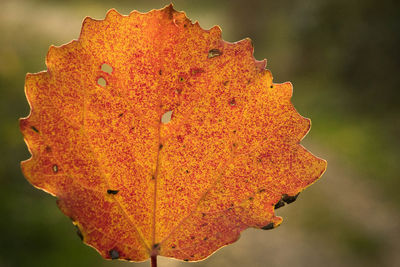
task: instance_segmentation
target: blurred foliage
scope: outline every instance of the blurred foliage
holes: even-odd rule
[[[256,59],[267,58],[276,82],[291,81],[294,85],[293,101],[300,114],[312,118],[313,128],[304,143],[324,152],[323,158],[337,158],[339,163],[329,169],[320,184],[327,183],[326,179],[337,179],[336,174],[347,168],[356,175],[348,177],[357,185],[367,183],[380,196],[374,201],[396,206],[396,212],[400,206],[399,154],[400,118],[399,92],[400,38],[400,1],[348,0],[238,1],[191,1],[175,0],[175,8],[186,12],[189,18],[199,21],[205,29],[219,23],[225,40],[236,41],[246,37],[253,38]],[[19,162],[30,157],[19,131],[17,119],[30,113],[24,94],[24,77],[27,72],[37,72],[45,69],[45,55],[50,44],[60,45],[78,37],[82,19],[87,15],[100,19],[111,6],[126,15],[135,8],[143,12],[164,6],[170,1],[110,1],[2,0],[0,20],[0,94],[0,153],[0,210],[1,218],[0,266],[100,266],[129,264],[103,261],[92,248],[81,245],[69,220],[59,212],[52,197],[31,187],[20,172]],[[334,196],[327,200],[310,190],[298,204],[299,212],[292,218],[289,213],[284,216],[297,221],[298,231],[305,231],[310,238],[316,238],[334,248],[334,258],[346,255],[352,259],[338,262],[344,266],[396,266],[395,258],[388,260],[391,243],[375,232],[359,226],[364,222],[345,213],[346,207],[334,208]],[[224,266],[217,254],[235,256],[224,249],[204,262],[192,264],[194,266]],[[310,260],[314,255],[303,255],[296,262],[300,266],[317,266],[320,262]],[[304,245],[288,245],[285,250],[300,249]],[[267,256],[285,260],[277,254]],[[267,253],[263,250],[256,258]],[[266,233],[265,239],[274,234]],[[371,209],[371,217],[377,211]],[[264,262],[253,265],[264,266]]]

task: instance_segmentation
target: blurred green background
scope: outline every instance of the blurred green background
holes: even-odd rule
[[[254,42],[256,59],[268,58],[268,67],[273,73],[275,82],[291,81],[294,85],[293,103],[301,115],[312,118],[313,128],[302,143],[315,154],[328,160],[328,169],[322,179],[303,193],[297,202],[277,211],[286,221],[274,231],[246,230],[239,241],[218,251],[204,262],[186,263],[160,258],[160,267],[185,266],[325,266],[400,266],[400,157],[399,153],[400,121],[399,89],[400,79],[400,36],[399,1],[347,0],[239,1],[173,0],[176,10],[184,10],[190,19],[199,21],[202,28],[209,28],[216,24],[221,26],[224,39],[231,42],[250,37]],[[54,198],[30,185],[21,174],[19,162],[30,157],[19,130],[17,118],[28,115],[29,109],[24,93],[24,77],[27,72],[38,72],[46,69],[44,62],[50,44],[60,45],[78,37],[84,16],[102,19],[108,9],[113,7],[126,16],[133,8],[143,12],[166,5],[170,1],[112,1],[0,0],[0,120],[0,266],[149,266],[149,263],[132,263],[103,260],[95,250],[81,243],[70,220],[57,209]]]

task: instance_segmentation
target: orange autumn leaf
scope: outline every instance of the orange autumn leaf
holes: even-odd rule
[[[203,259],[221,247],[236,241],[243,230],[249,227],[268,229],[277,227],[283,219],[274,215],[274,209],[294,200],[297,195],[321,176],[326,167],[326,162],[315,157],[299,144],[310,128],[310,121],[299,115],[290,102],[292,87],[291,83],[274,84],[270,71],[265,69],[266,61],[255,61],[250,38],[231,44],[222,40],[220,27],[204,30],[170,5],[160,10],[154,10],[144,14],[134,11],[127,17],[111,9],[104,20],[85,19],[79,39],[58,47],[50,47],[46,61],[47,71],[27,75],[25,85],[26,95],[31,107],[31,114],[20,121],[20,126],[32,156],[29,160],[22,162],[23,173],[33,185],[57,197],[59,207],[77,226],[85,243],[96,248],[103,257],[140,261],[159,255],[190,261]]]

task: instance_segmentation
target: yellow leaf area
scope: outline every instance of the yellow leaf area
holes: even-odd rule
[[[299,143],[310,128],[310,121],[299,115],[290,102],[292,87],[291,83],[273,84],[271,73],[265,69],[266,61],[255,61],[250,38],[231,44],[222,40],[219,26],[206,31],[170,6],[144,14],[134,11],[127,17],[111,9],[104,20],[85,19],[79,39],[59,47],[50,47],[46,61],[48,71],[27,75],[25,86],[26,95],[31,105],[31,114],[19,122],[32,156],[29,160],[22,162],[23,173],[33,185],[57,197],[59,207],[78,227],[85,243],[96,248],[104,258],[140,261],[159,255],[189,261],[202,260],[221,247],[236,241],[243,230],[249,227],[270,229],[279,225],[283,219],[274,215],[275,207],[294,200],[298,193],[321,176],[326,167],[326,161],[317,158],[303,148]]]

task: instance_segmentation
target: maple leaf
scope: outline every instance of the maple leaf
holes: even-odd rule
[[[265,67],[267,62],[254,60],[250,38],[231,44],[222,40],[219,26],[205,31],[171,6],[143,14],[135,11],[124,17],[112,8],[103,20],[85,19],[79,39],[58,47],[51,46],[46,59],[47,71],[26,75],[25,91],[32,110],[28,117],[20,120],[20,126],[32,156],[29,160],[22,162],[23,173],[33,185],[57,197],[60,209],[74,221],[85,243],[96,248],[103,257],[140,261],[159,255],[192,261],[204,259],[220,247],[236,241],[243,230],[249,227],[272,229],[281,224],[282,218],[275,216],[274,209],[293,201],[300,192],[321,176],[326,167],[326,162],[313,156],[299,144],[310,128],[310,121],[299,115],[290,102],[293,86],[289,83],[277,84],[272,82],[272,75]]]

